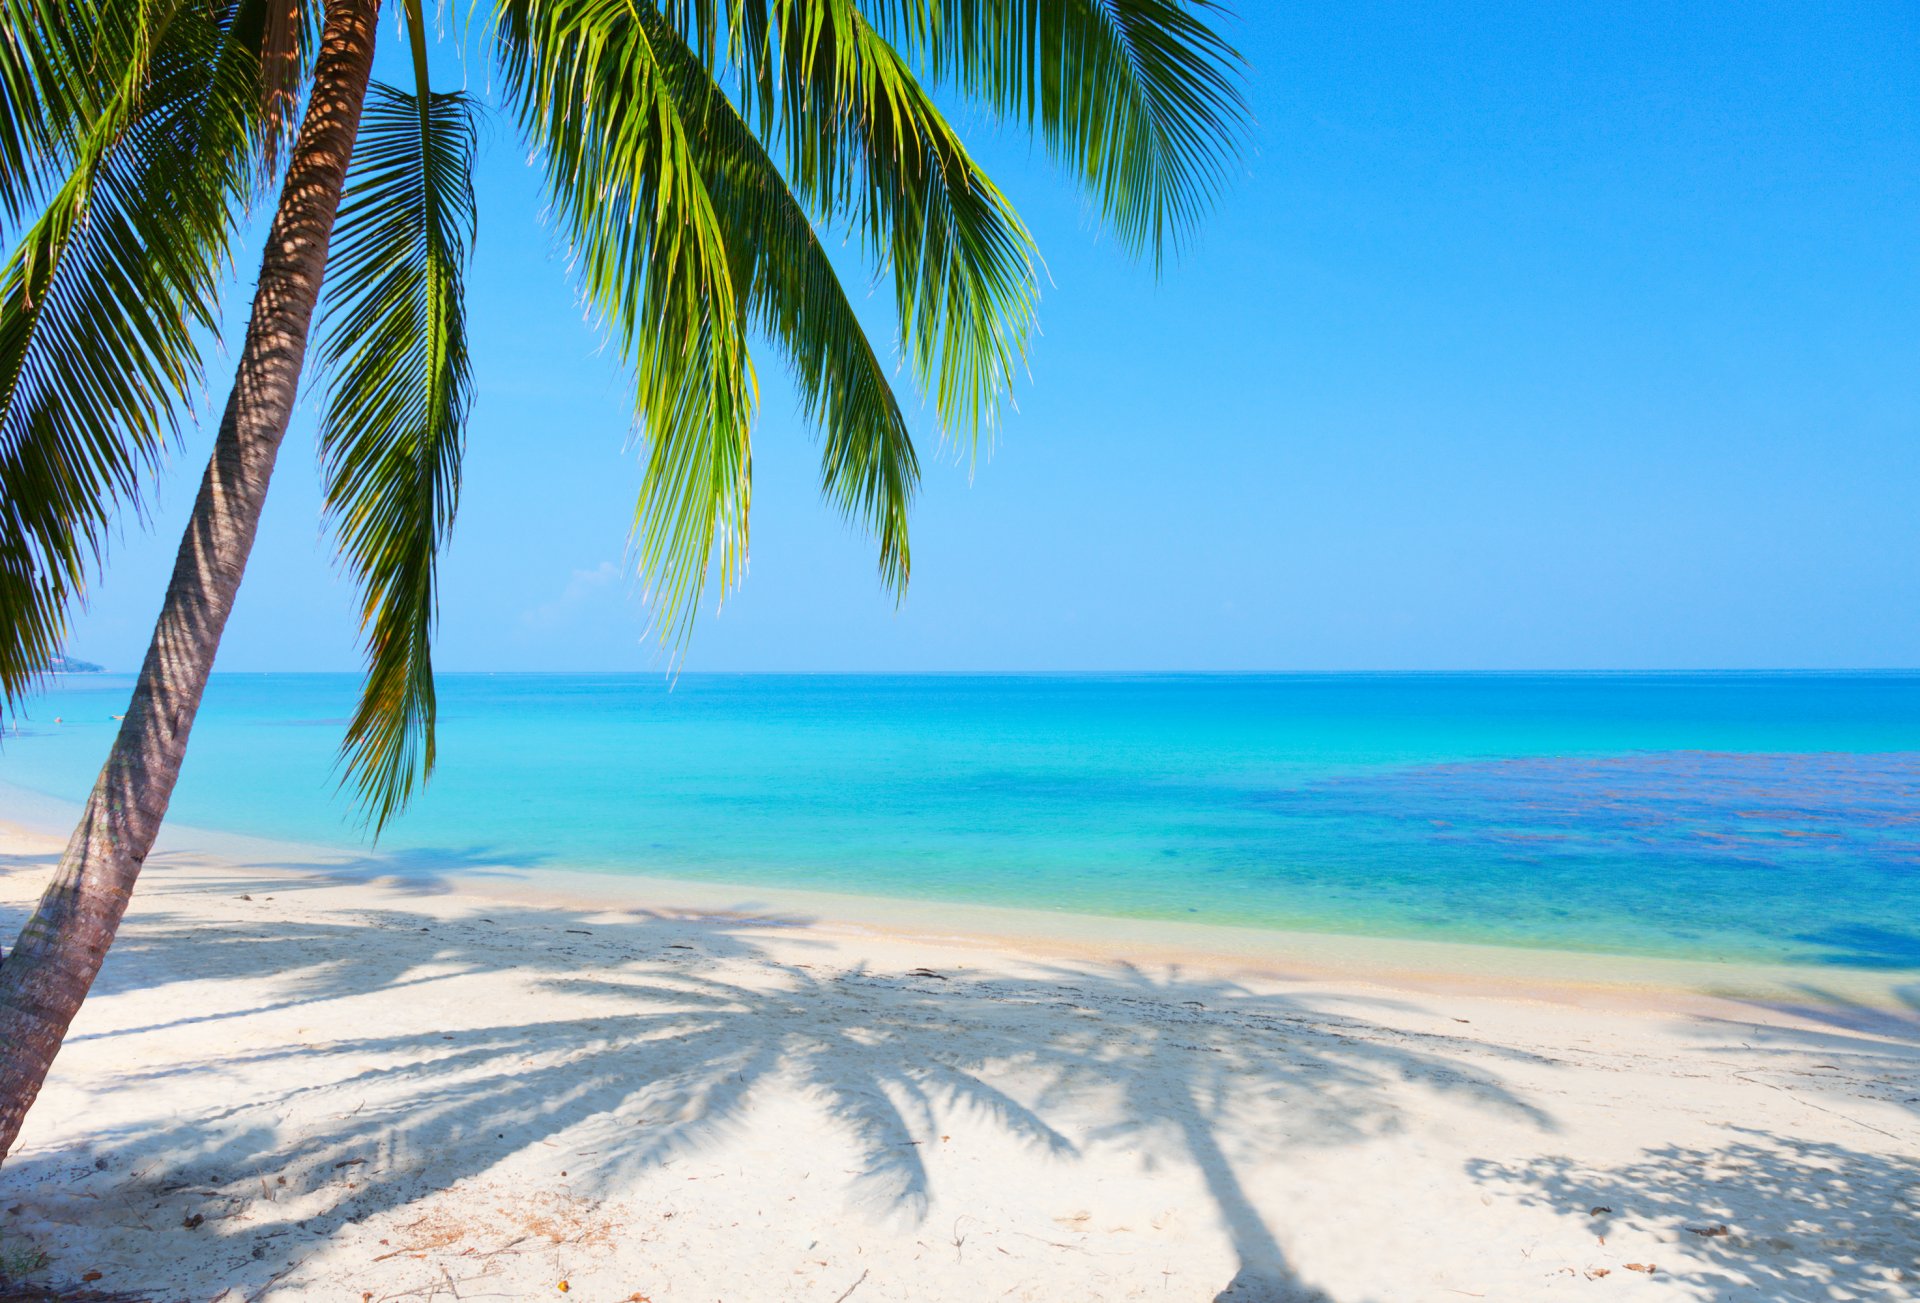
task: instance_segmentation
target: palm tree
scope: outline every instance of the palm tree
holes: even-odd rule
[[[202,372],[197,340],[212,329],[238,216],[282,178],[236,377],[130,707],[53,880],[0,969],[0,1160],[4,1157],[111,942],[168,804],[291,414],[317,308],[326,381],[319,443],[329,509],[348,567],[362,586],[367,680],[341,749],[344,768],[376,833],[433,770],[435,563],[454,517],[470,385],[462,281],[474,230],[474,99],[431,89],[421,0],[402,0],[416,82],[410,91],[370,81],[380,0],[0,0],[0,214],[22,231],[0,281],[0,691],[12,707],[48,668],[118,510],[138,505]],[[1125,247],[1160,264],[1191,229],[1217,187],[1243,117],[1235,55],[1217,31],[1215,0],[496,0],[487,29],[506,102],[540,164],[581,291],[631,371],[646,454],[634,540],[663,637],[684,640],[700,593],[737,582],[746,552],[756,347],[783,355],[821,440],[823,494],[876,535],[882,579],[898,593],[909,578],[907,513],[919,470],[893,382],[844,292],[821,237],[838,228],[891,274],[902,355],[946,433],[974,440],[992,425],[1024,350],[1036,303],[1034,247],[1014,208],[970,156],[932,97],[943,88],[1035,133],[1088,192]]]

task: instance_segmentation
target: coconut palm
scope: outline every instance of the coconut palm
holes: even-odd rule
[[[4,1155],[107,951],[165,811],[249,551],[320,310],[324,398],[319,438],[328,512],[363,599],[367,678],[342,746],[343,770],[376,833],[433,770],[435,563],[455,516],[470,379],[462,282],[474,233],[475,99],[428,85],[429,28],[418,0],[401,0],[415,79],[407,89],[371,81],[380,0],[0,0],[0,215],[20,233],[0,283],[0,687],[11,707],[47,670],[118,512],[137,509],[201,376],[200,343],[216,325],[224,269],[243,212],[280,183],[236,378],[127,715],[52,882],[0,969],[0,1158]],[[1031,236],[937,106],[936,92],[974,101],[1040,138],[1128,249],[1160,263],[1187,235],[1215,191],[1242,118],[1236,58],[1219,33],[1214,0],[496,0],[484,25],[505,103],[541,169],[579,291],[631,372],[645,457],[633,548],[664,638],[684,640],[700,593],[737,582],[746,553],[757,350],[781,355],[820,437],[822,493],[874,533],[885,584],[904,590],[917,455],[892,377],[849,302],[824,241],[837,230],[891,276],[900,352],[946,434],[973,441],[992,425],[1029,337],[1037,294]]]

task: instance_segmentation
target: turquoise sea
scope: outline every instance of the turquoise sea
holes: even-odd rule
[[[347,675],[216,675],[171,814],[178,825],[356,850],[372,866],[419,874],[556,867],[1186,921],[1700,958],[1920,970],[1920,674],[1726,674],[925,675],[886,676],[445,675],[441,682],[441,768],[423,800],[372,847],[336,786],[334,756],[357,683]],[[0,750],[0,814],[83,797],[106,751],[130,678],[70,674],[37,699]]]

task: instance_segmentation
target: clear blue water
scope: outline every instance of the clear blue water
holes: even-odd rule
[[[419,805],[370,848],[335,783],[334,754],[356,685],[351,676],[215,676],[171,817],[201,828],[358,849],[384,866],[417,873],[542,865],[1150,918],[1690,957],[1920,969],[1920,674],[1732,675],[688,676],[446,676],[442,682],[441,771]],[[130,679],[69,675],[33,705],[20,733],[0,744],[0,784],[77,802],[103,758]]]

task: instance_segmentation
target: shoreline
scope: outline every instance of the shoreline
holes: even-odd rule
[[[1007,951],[1012,957],[1170,965],[1210,973],[1317,983],[1358,984],[1387,991],[1478,995],[1624,1011],[1721,1014],[1728,1006],[1895,1011],[1907,1008],[1920,971],[1826,965],[1780,965],[1333,932],[1315,932],[1033,909],[1016,906],[720,882],[636,873],[480,864],[450,871],[381,871],[348,850],[187,826],[165,828],[151,858],[307,879],[532,906],[625,912],[796,929],[851,939],[870,934],[934,947]],[[34,842],[42,854],[59,854],[66,833],[52,828],[73,804],[2,784],[0,790],[33,806],[30,819],[0,818],[0,840]]]

